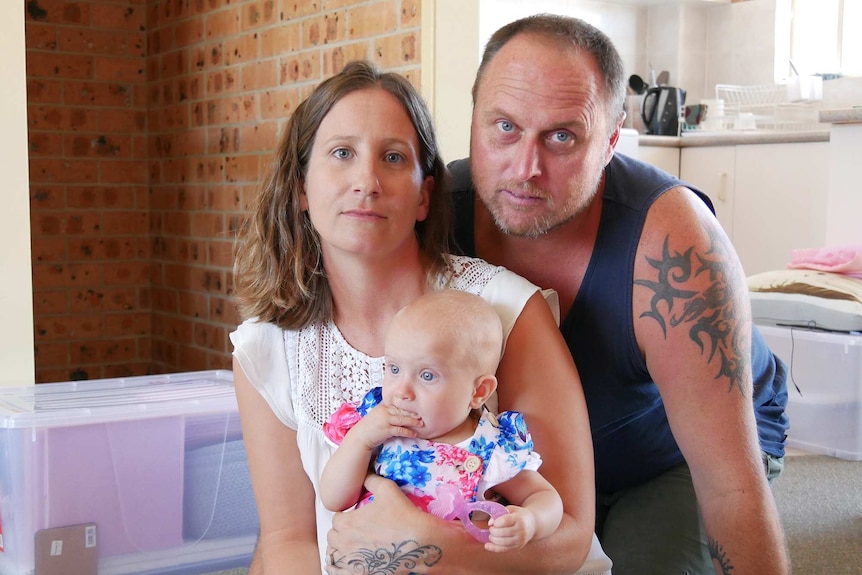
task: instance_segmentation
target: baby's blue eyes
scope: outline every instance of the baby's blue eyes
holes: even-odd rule
[[[428,370],[424,370],[419,373],[419,379],[424,382],[433,382],[438,378],[434,372]],[[401,368],[397,365],[393,364],[389,364],[386,368],[393,375],[400,375],[402,372]]]

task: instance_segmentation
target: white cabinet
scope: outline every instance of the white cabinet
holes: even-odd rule
[[[709,196],[714,205],[717,217],[729,237],[733,238],[734,175],[735,166],[736,146],[718,146],[714,147],[698,147],[684,148],[681,153],[680,164],[681,180],[696,187]]]
[[[807,142],[803,143],[761,144],[709,147],[688,147],[681,150],[681,179],[697,187],[709,195],[715,205],[718,219],[733,242],[747,275],[784,268],[789,261],[792,249],[825,246],[827,224],[826,207],[829,154],[829,142]]]
[[[640,143],[638,150],[638,158],[643,161],[653,165],[675,176],[679,177],[680,169],[680,151],[679,147],[650,146]]]

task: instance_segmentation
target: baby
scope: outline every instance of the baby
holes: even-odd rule
[[[392,320],[385,339],[385,371],[382,388],[372,389],[359,404],[344,404],[324,427],[325,435],[339,446],[325,467],[320,486],[320,499],[329,510],[341,511],[356,505],[363,497],[363,482],[373,459],[375,472],[396,482],[418,507],[446,519],[460,518],[469,532],[493,552],[522,548],[528,541],[548,536],[558,527],[562,516],[562,502],[554,487],[537,472],[542,460],[532,449],[533,445],[522,414],[508,411],[495,416],[483,406],[498,386],[495,374],[504,347],[501,321],[492,307],[478,296],[458,290],[448,289],[430,292],[400,310]],[[488,531],[482,530],[470,521],[471,511],[489,512]],[[511,504],[505,507],[484,500],[490,489]]]

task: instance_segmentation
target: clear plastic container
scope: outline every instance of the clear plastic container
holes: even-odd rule
[[[231,371],[211,371],[131,378],[45,384],[0,389],[0,523],[2,530],[0,575],[28,575],[34,572],[34,534],[45,529],[95,523],[99,575],[143,573],[198,573],[247,565],[252,555],[258,524],[243,445]]]

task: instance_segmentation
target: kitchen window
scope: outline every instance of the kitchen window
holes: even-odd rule
[[[790,43],[790,57],[796,72],[801,75],[820,74],[840,74],[846,76],[862,76],[862,2],[858,0],[792,0]]]

